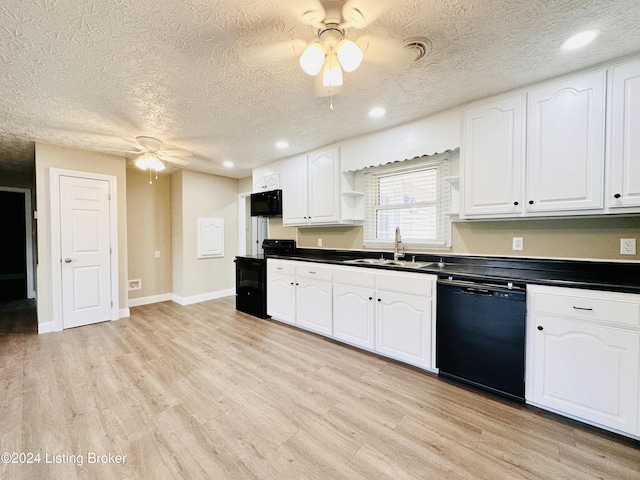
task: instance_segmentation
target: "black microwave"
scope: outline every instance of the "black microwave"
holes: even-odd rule
[[[278,189],[279,190],[274,190],[251,194],[250,198],[251,200],[251,216],[276,217],[282,217],[282,190]]]

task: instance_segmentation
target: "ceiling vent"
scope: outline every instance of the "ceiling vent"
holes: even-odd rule
[[[402,47],[408,50],[415,54],[412,63],[416,63],[420,61],[429,55],[431,51],[432,47],[431,41],[425,37],[414,37],[406,40]]]

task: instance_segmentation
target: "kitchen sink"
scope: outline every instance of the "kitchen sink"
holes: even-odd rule
[[[370,265],[379,266],[386,266],[408,268],[416,268],[414,269],[424,268],[433,265],[433,263],[424,262],[420,262],[397,260],[386,259],[382,258],[378,259],[372,258],[358,258],[360,259],[347,260],[343,263],[352,264]]]

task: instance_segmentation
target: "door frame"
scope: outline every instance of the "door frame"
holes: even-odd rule
[[[107,181],[109,185],[110,204],[109,213],[111,254],[110,259],[111,283],[111,321],[119,320],[119,308],[118,249],[118,236],[117,225],[118,221],[117,210],[117,176],[54,168],[50,168],[50,197],[51,219],[51,256],[52,278],[53,331],[63,331],[62,278],[61,234],[60,189],[60,177],[64,176]]]
[[[24,188],[10,187],[0,186],[0,191],[12,192],[24,194],[25,200],[25,237],[26,259],[27,298],[30,299],[36,298],[34,275],[35,270],[34,265],[33,235],[34,231],[31,197],[32,189]]]

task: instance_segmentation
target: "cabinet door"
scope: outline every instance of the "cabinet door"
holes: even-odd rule
[[[488,215],[493,217],[515,215],[522,213],[522,172],[524,161],[523,141],[524,115],[524,95],[518,95],[466,109],[464,116],[464,132],[462,180],[463,184],[463,216]]]
[[[300,156],[285,162],[282,169],[283,211],[283,225],[302,225],[308,223],[307,192],[308,192],[307,181],[307,160],[306,156]]]
[[[308,161],[309,189],[309,217],[310,223],[315,224],[338,223],[340,220],[340,192],[341,188],[340,181],[340,164],[339,149],[335,148],[324,152],[310,154]]]
[[[333,336],[353,345],[373,350],[375,346],[374,341],[374,312],[374,302],[375,290],[371,288],[351,285],[333,284]]]
[[[611,111],[610,148],[610,182],[609,203],[612,208],[621,207],[640,206],[640,60],[631,63],[615,66],[612,70],[612,85],[610,105]]]
[[[296,300],[295,277],[293,276],[268,272],[267,279],[267,314],[274,319],[291,324],[295,324],[295,312]]]
[[[544,212],[589,209],[601,209],[603,205],[605,75],[605,71],[601,70],[548,85],[529,92],[528,153],[526,207],[528,212]]]
[[[297,278],[296,303],[296,324],[303,328],[327,335],[332,335],[332,283],[328,281],[316,280],[304,278]]]
[[[424,368],[430,368],[431,350],[431,299],[416,295],[410,295],[378,289],[376,303],[376,351],[384,355]]]
[[[530,401],[596,423],[634,434],[638,431],[638,401],[640,333],[591,325],[581,324],[543,316],[535,318],[535,329],[531,329],[533,337],[533,378],[528,380],[533,382]]]

